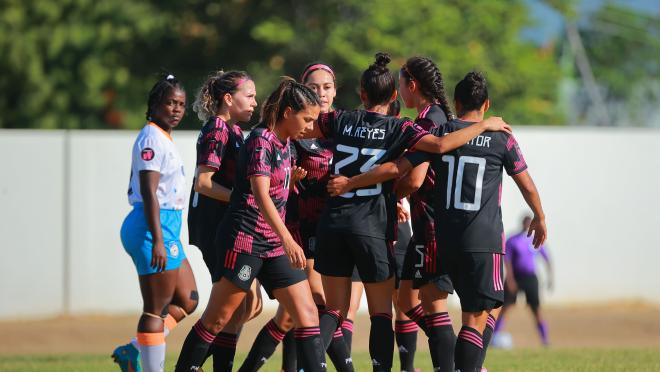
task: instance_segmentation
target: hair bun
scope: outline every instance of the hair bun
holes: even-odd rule
[[[375,56],[375,65],[381,67],[385,67],[390,63],[391,59],[390,55],[388,53],[382,52],[377,52]]]

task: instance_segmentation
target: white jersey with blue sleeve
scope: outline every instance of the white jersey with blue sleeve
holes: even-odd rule
[[[185,176],[182,158],[170,135],[154,123],[148,123],[140,132],[133,146],[131,172],[128,193],[129,204],[143,203],[140,187],[139,172],[143,170],[156,171],[160,173],[160,177],[157,192],[160,209],[182,210],[185,205]]]

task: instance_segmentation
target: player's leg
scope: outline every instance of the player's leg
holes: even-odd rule
[[[448,312],[447,299],[449,293],[453,291],[452,285],[448,275],[444,274],[434,278],[420,288],[420,292],[424,311],[419,314],[414,316],[423,316],[425,311],[427,315],[423,318],[427,326],[428,343],[434,369],[441,372],[454,370],[454,350],[456,342],[456,338],[450,317]]]
[[[140,288],[143,300],[143,313],[138,323],[137,332],[137,342],[140,353],[142,370],[146,372],[155,371],[162,371],[164,368],[166,346],[165,344],[164,321],[168,314],[169,303],[172,301],[177,280],[179,268],[159,273],[139,276]]]
[[[326,371],[324,346],[321,340],[318,311],[313,299],[310,287],[304,272],[292,269],[286,256],[281,256],[272,259],[268,259],[260,276],[261,281],[266,288],[280,303],[291,317],[295,328],[294,336],[296,341],[299,368],[308,371]]]
[[[544,346],[549,345],[547,325],[542,315],[540,306],[539,287],[537,275],[533,274],[523,278],[522,290],[525,292],[526,301],[534,317],[539,336]]]
[[[326,351],[337,371],[353,370],[352,360],[348,346],[345,341],[345,340],[341,325],[335,331]],[[323,290],[321,275],[314,270],[315,259],[308,259],[307,262],[306,272],[314,300],[320,313],[322,313],[325,309],[325,296]]]
[[[176,371],[189,371],[200,367],[208,354],[208,349],[218,333],[222,331],[231,319],[235,311],[243,304],[252,283],[264,263],[262,259],[244,254],[240,254],[227,250],[223,270],[217,270],[214,274],[215,283],[212,288],[209,302],[201,318],[189,333],[183,345],[177,362]]]
[[[395,261],[390,243],[384,239],[361,236],[355,236],[351,241],[357,267],[365,288],[371,322],[369,349],[372,361],[373,371],[389,371],[392,367],[394,340],[394,333],[392,325],[392,294],[395,284]]]
[[[456,284],[461,303],[463,324],[456,343],[455,352],[455,369],[470,371],[480,367],[481,362],[485,357],[486,350],[483,341],[483,336],[490,312],[494,309],[502,306],[504,298],[504,287],[501,274],[503,270],[502,255],[497,253],[482,253],[462,252],[459,257],[460,263],[458,269],[460,273]]]
[[[350,355],[352,347],[352,342],[354,325],[354,321],[358,310],[359,310],[364,289],[363,283],[361,281],[356,268],[354,268],[351,279],[351,291],[349,309],[340,327],[348,350]]]
[[[282,341],[288,333],[293,327],[293,320],[283,306],[280,304],[277,309],[275,316],[260,330],[246,358],[238,371],[244,372],[259,370],[273,354],[276,348]]]
[[[327,350],[335,333],[346,316],[349,308],[351,296],[351,275],[355,266],[352,254],[349,247],[347,238],[341,233],[319,229],[315,259],[315,270],[321,275],[326,304],[325,310],[320,313],[320,326],[323,344]]]
[[[401,370],[410,372],[414,371],[414,358],[416,350],[417,338],[419,328],[414,321],[407,317],[400,304],[404,304],[404,306],[409,306],[411,299],[402,299],[402,297],[409,297],[413,291],[418,295],[418,291],[412,289],[412,280],[401,280],[399,283],[399,288],[394,292],[393,299],[395,306],[395,339],[398,347]],[[408,310],[412,307],[407,307]]]
[[[483,368],[487,350],[492,340],[497,319],[502,309],[502,307],[490,310],[487,320],[485,328],[482,336],[483,342],[483,352],[478,364],[479,367]]]

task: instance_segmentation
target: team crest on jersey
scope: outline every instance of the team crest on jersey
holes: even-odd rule
[[[150,161],[154,158],[155,154],[154,150],[151,148],[147,148],[149,147],[145,148],[141,151],[141,156],[142,160],[146,161]]]
[[[247,265],[243,265],[243,266],[238,274],[238,278],[243,281],[246,281],[250,279],[251,275],[251,267]]]
[[[172,242],[170,246],[170,254],[173,258],[177,258],[179,254],[179,248],[176,242]]]

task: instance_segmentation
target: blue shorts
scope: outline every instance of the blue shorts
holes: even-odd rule
[[[146,275],[157,273],[157,270],[150,266],[152,258],[152,235],[148,227],[146,219],[144,215],[144,209],[142,204],[136,204],[133,209],[124,220],[121,229],[121,240],[125,250],[131,257],[137,269],[138,275]],[[160,209],[160,218],[161,226],[165,248],[167,252],[167,261],[165,270],[171,270],[179,268],[182,262],[186,257],[180,238],[180,234],[182,222],[182,210],[168,210]]]

